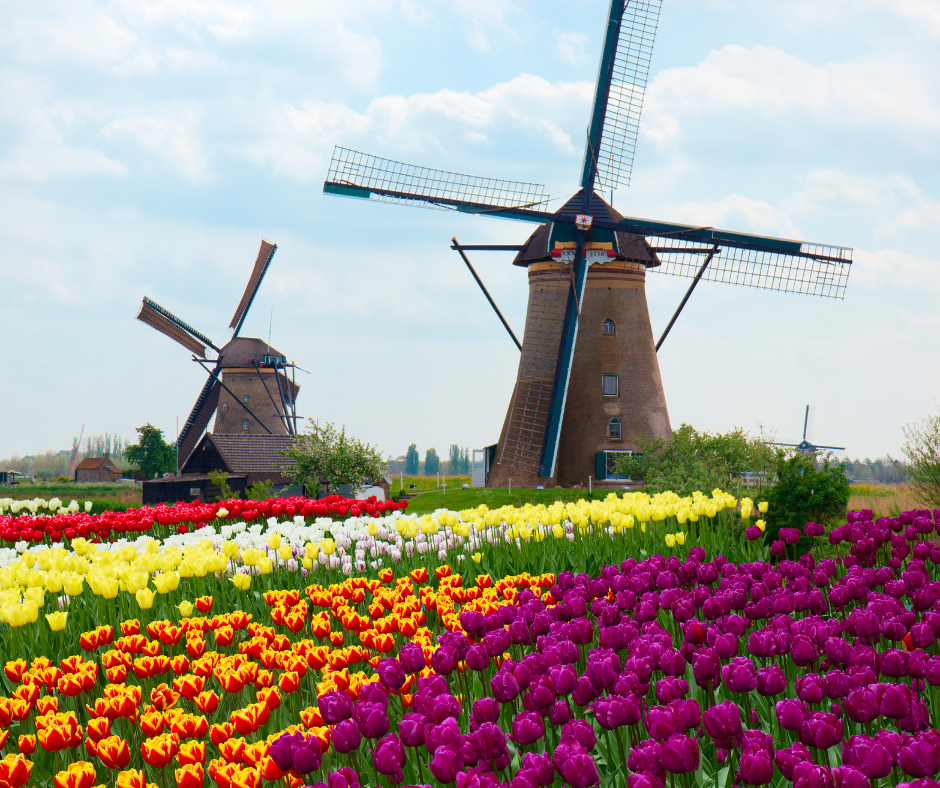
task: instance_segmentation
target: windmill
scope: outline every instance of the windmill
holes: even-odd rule
[[[208,376],[180,433],[177,444],[181,465],[193,450],[215,413],[214,433],[294,435],[297,428],[296,399],[299,388],[292,377],[288,378],[287,371],[294,368],[280,352],[261,339],[239,336],[248,312],[277,248],[275,244],[262,240],[249,280],[230,323],[231,339],[220,349],[208,338],[150,299],[144,296],[137,318],[174,340],[192,352],[192,358],[206,370]],[[209,348],[216,354],[214,360],[208,357]]]
[[[528,309],[517,377],[488,480],[490,486],[584,483],[610,453],[637,449],[634,441],[642,436],[668,437],[672,432],[656,353],[700,280],[836,298],[843,296],[853,255],[850,249],[621,216],[597,191],[629,184],[661,0],[611,0],[578,191],[556,211],[550,211],[543,185],[470,176],[406,164],[336,146],[324,187],[327,194],[528,221],[540,225],[522,246],[461,245],[454,238],[451,245],[468,263],[467,250],[516,251],[514,264],[527,268],[529,285]],[[646,271],[690,277],[691,285],[658,342],[654,342],[645,294]]]
[[[797,453],[813,455],[817,454],[821,450],[845,451],[845,447],[825,446],[812,443],[812,437],[814,410],[813,406],[808,404],[805,411],[803,433],[801,442],[797,443],[785,443],[773,442],[768,445],[776,446],[794,448]]]

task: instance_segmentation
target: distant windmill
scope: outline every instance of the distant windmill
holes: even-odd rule
[[[213,433],[296,434],[296,397],[300,387],[285,374],[292,366],[282,354],[262,339],[239,337],[246,317],[277,248],[275,244],[262,240],[249,281],[230,323],[232,338],[220,349],[208,338],[145,296],[136,318],[168,336],[192,352],[194,360],[207,370],[208,377],[179,435],[177,446],[181,466],[195,447],[213,415],[217,413]],[[207,360],[207,346],[217,354],[215,359]]]
[[[841,447],[818,445],[812,443],[812,438],[814,411],[814,407],[808,404],[805,412],[803,434],[801,442],[797,443],[785,443],[773,442],[768,445],[793,448],[799,453],[813,455],[822,450],[844,451],[846,447]]]
[[[837,298],[843,297],[852,257],[850,249],[625,217],[613,209],[597,191],[629,184],[661,0],[612,0],[577,192],[554,213],[545,208],[548,198],[542,185],[470,176],[404,164],[336,146],[324,189],[329,194],[528,221],[540,225],[522,246],[451,244],[469,266],[466,250],[517,251],[514,264],[528,269],[529,301],[517,378],[487,485],[585,484],[609,452],[636,449],[635,441],[643,436],[669,437],[671,429],[656,353],[698,282],[704,279],[759,288]],[[645,295],[646,270],[691,277],[692,283],[658,342],[654,342]],[[497,308],[497,313],[517,345],[518,341]]]

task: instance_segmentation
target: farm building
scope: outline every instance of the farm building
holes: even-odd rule
[[[257,434],[218,434],[206,433],[186,460],[178,476],[168,476],[143,483],[143,503],[151,505],[197,500],[208,501],[219,500],[220,488],[212,482],[208,474],[218,471],[228,473],[227,483],[238,496],[243,496],[248,487],[263,482],[271,482],[276,495],[301,494],[300,488],[290,489],[291,481],[277,466],[290,466],[293,461],[282,454],[291,444],[292,436]]]
[[[123,472],[113,464],[107,452],[101,457],[85,457],[80,464],[76,467],[74,480],[78,483],[87,482],[116,482],[123,477]]]

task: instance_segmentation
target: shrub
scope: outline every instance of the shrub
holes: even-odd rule
[[[812,455],[798,454],[789,457],[782,451],[778,451],[776,461],[776,482],[768,492],[767,499],[769,506],[766,517],[767,525],[764,536],[765,542],[771,543],[777,539],[780,528],[794,528],[802,530],[807,523],[835,524],[837,520],[844,520],[850,495],[850,487],[841,464],[834,464],[825,456],[819,466]],[[803,535],[796,547],[798,554],[809,551],[809,540]]]

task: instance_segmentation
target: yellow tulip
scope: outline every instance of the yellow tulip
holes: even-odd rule
[[[552,530],[553,534],[556,539],[560,539],[564,537],[564,528],[559,524],[557,523],[553,525]]]
[[[677,532],[675,535],[676,543],[680,545],[684,545],[686,540],[686,532]]]
[[[278,550],[278,554],[282,561],[287,562],[292,556],[292,547],[288,544],[282,544]]]
[[[250,575],[242,573],[237,573],[230,578],[230,579],[234,586],[240,590],[245,591],[249,590],[251,578]]]
[[[62,631],[66,627],[67,616],[67,612],[56,612],[45,615],[51,631],[56,632]]]
[[[265,575],[270,574],[273,569],[273,564],[271,559],[267,557],[263,557],[258,563],[257,567],[260,574]]]
[[[768,501],[763,501],[759,502],[757,507],[759,512],[763,514],[767,512],[768,508]]]
[[[335,551],[335,543],[333,539],[324,539],[320,546],[320,548],[324,554],[328,556],[333,554]]]
[[[271,550],[276,550],[280,547],[281,543],[281,538],[280,534],[275,533],[268,536],[267,541],[268,545]]]
[[[674,534],[665,534],[665,541],[667,548],[674,548],[676,543],[676,539]]]
[[[194,608],[193,603],[186,600],[184,600],[177,606],[179,610],[182,618],[188,618],[192,616]]]
[[[471,557],[473,561],[477,563],[481,563],[482,557],[482,553],[480,552],[475,552]]]
[[[152,608],[154,599],[154,592],[148,588],[144,588],[137,591],[135,596],[138,604],[141,609],[146,610]]]
[[[303,568],[309,571],[313,568],[313,562],[310,558],[305,556],[302,560],[302,564]]]
[[[755,525],[759,528],[762,533],[764,532],[766,528],[766,524],[764,520],[762,519],[758,519],[755,523]]]
[[[192,578],[195,574],[193,566],[188,562],[185,561],[179,565],[178,573],[181,578]]]
[[[84,576],[73,572],[69,572],[63,575],[62,580],[63,589],[66,595],[72,597],[81,595],[83,590]]]

